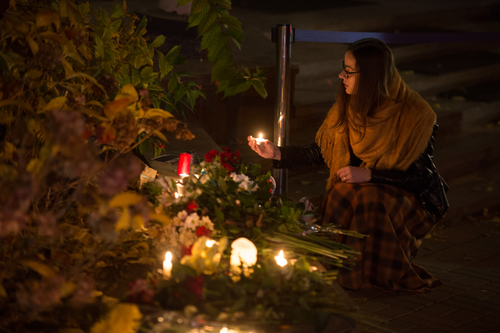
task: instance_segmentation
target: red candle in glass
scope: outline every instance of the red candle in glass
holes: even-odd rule
[[[181,153],[179,156],[178,168],[177,173],[179,176],[186,177],[189,175],[190,165],[191,155],[188,153]]]

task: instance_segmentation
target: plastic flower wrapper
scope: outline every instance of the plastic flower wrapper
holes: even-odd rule
[[[221,238],[219,242],[206,237],[207,236],[201,236],[194,244],[191,251],[191,255],[185,256],[181,259],[181,264],[188,266],[195,270],[199,274],[203,274],[210,275],[216,272],[222,255],[228,243],[228,241],[226,237]]]

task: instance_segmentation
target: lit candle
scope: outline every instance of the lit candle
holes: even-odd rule
[[[258,138],[254,138],[254,140],[258,143],[256,144],[260,145],[266,141],[268,140],[263,138],[263,134],[261,133],[260,133]]]
[[[182,183],[178,182],[176,182],[177,192],[175,193],[174,194],[176,198],[182,197],[184,194],[184,185]]]
[[[242,265],[246,268],[250,267],[256,264],[257,260],[257,248],[253,245],[255,244],[246,238],[242,237],[237,239],[232,243],[231,248],[232,248],[230,260],[230,264],[235,271],[239,272],[239,266]]]
[[[217,242],[214,240],[208,240],[206,241],[206,245],[209,249],[210,248]]]
[[[287,265],[287,261],[284,257],[283,250],[281,250],[278,256],[275,256],[275,259],[278,265],[282,267],[285,267],[283,266]]]
[[[179,158],[177,174],[182,177],[186,177],[189,176],[191,156],[189,153],[180,153]]]
[[[163,274],[165,278],[169,279],[171,276],[172,264],[171,259],[172,261],[172,256],[171,252],[167,252],[165,256],[165,260],[163,263]]]

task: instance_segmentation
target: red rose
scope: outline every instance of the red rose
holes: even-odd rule
[[[206,153],[205,156],[205,160],[208,162],[212,162],[213,159],[217,156],[218,156],[218,152],[217,150],[213,150],[211,151]]]
[[[195,201],[193,200],[191,200],[187,205],[186,207],[186,211],[189,213],[191,213],[198,208],[198,207]]]
[[[210,229],[209,231],[205,226],[201,226],[196,229],[196,234],[198,238],[205,236],[209,237],[211,233]]]
[[[182,245],[181,252],[181,257],[183,257],[187,255],[191,255],[192,254],[191,251],[193,246],[192,244],[189,248],[184,246],[185,245]]]

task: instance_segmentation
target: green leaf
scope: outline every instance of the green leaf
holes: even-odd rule
[[[214,43],[214,41],[220,38],[222,34],[221,29],[219,25],[215,25],[210,31],[203,35],[200,46],[200,50],[208,49],[210,45]]]
[[[228,232],[235,234],[237,234],[241,232],[241,230],[237,227],[229,224],[226,228],[227,228]]]
[[[179,55],[181,50],[181,46],[180,45],[176,45],[169,51],[165,57],[170,64],[174,64]]]
[[[177,5],[179,7],[187,4],[191,2],[193,0],[178,0]]]
[[[151,100],[154,108],[160,108],[160,101],[155,96],[151,96]],[[151,90],[151,87],[154,85],[152,85],[148,87],[148,90]]]
[[[134,36],[140,36],[146,33],[147,20],[146,16],[143,16],[140,21],[138,26],[133,35]]]
[[[190,90],[186,90],[186,94],[188,103],[190,105],[190,109],[192,109],[194,106],[196,101],[196,97],[197,97],[196,91]]]
[[[139,73],[140,72],[136,69],[138,68],[132,68],[132,75],[131,82],[133,86],[137,86],[141,81]]]
[[[223,223],[225,219],[224,214],[217,206],[214,206],[215,217],[217,222],[221,224]]]
[[[228,27],[240,32],[244,32],[243,31],[241,27],[241,23],[238,19],[233,16],[229,15],[224,15],[219,18],[219,23],[227,25]]]
[[[2,53],[4,52],[0,52],[0,67],[2,70],[4,74],[6,74],[10,72],[9,69],[8,62],[5,58],[5,54]]]
[[[145,141],[143,141],[138,147],[140,154],[143,155],[146,153],[148,146],[147,140]]]
[[[239,48],[241,48],[241,45],[244,41],[244,36],[242,32],[232,29],[228,29],[225,31],[227,36],[229,36],[238,47]]]
[[[99,57],[104,58],[104,43],[102,39],[98,36],[96,36],[95,39],[96,45],[95,50],[98,56]]]
[[[157,48],[164,44],[166,37],[163,35],[159,35],[159,36],[155,38],[155,40],[149,45],[155,48]]]
[[[191,9],[191,13],[195,13],[194,14],[201,12],[206,6],[209,6],[208,0],[193,0],[192,2]]]
[[[185,94],[185,87],[181,85],[179,85],[176,91],[174,98],[175,103],[179,102]]]
[[[146,78],[152,74],[153,72],[153,68],[149,66],[145,67],[141,70],[140,76],[142,79]]]
[[[120,4],[116,4],[113,9],[111,13],[111,17],[114,18],[118,18],[123,16],[124,14],[122,9],[122,5]]]
[[[224,8],[224,9],[231,10],[231,1],[229,0],[212,0],[212,2]]]
[[[264,98],[268,97],[267,96],[267,92],[266,90],[263,82],[257,79],[253,79],[250,81],[256,91]]]
[[[216,81],[230,78],[234,73],[235,72],[231,58],[223,58],[225,59],[220,59],[216,61],[212,69],[212,79],[211,83]]]
[[[197,33],[198,31],[198,36],[202,36],[203,35],[212,29],[213,26],[217,24],[218,13],[214,11],[210,11],[208,14],[203,17],[198,26]]]
[[[157,52],[158,60],[160,71],[160,79],[163,79],[173,68],[173,66],[169,64],[168,60],[165,57],[161,52]]]
[[[169,92],[173,92],[177,86],[178,82],[178,78],[176,74],[174,73],[172,73],[168,84],[168,88]]]
[[[211,11],[210,6],[205,6],[201,12],[195,14],[191,13],[191,14],[188,21],[188,28],[190,28],[198,25],[205,16],[206,15]]]
[[[208,59],[210,62],[214,62],[218,60],[220,58],[224,58],[231,57],[231,51],[226,41],[226,37],[220,36],[220,38],[215,39],[208,49]]]

